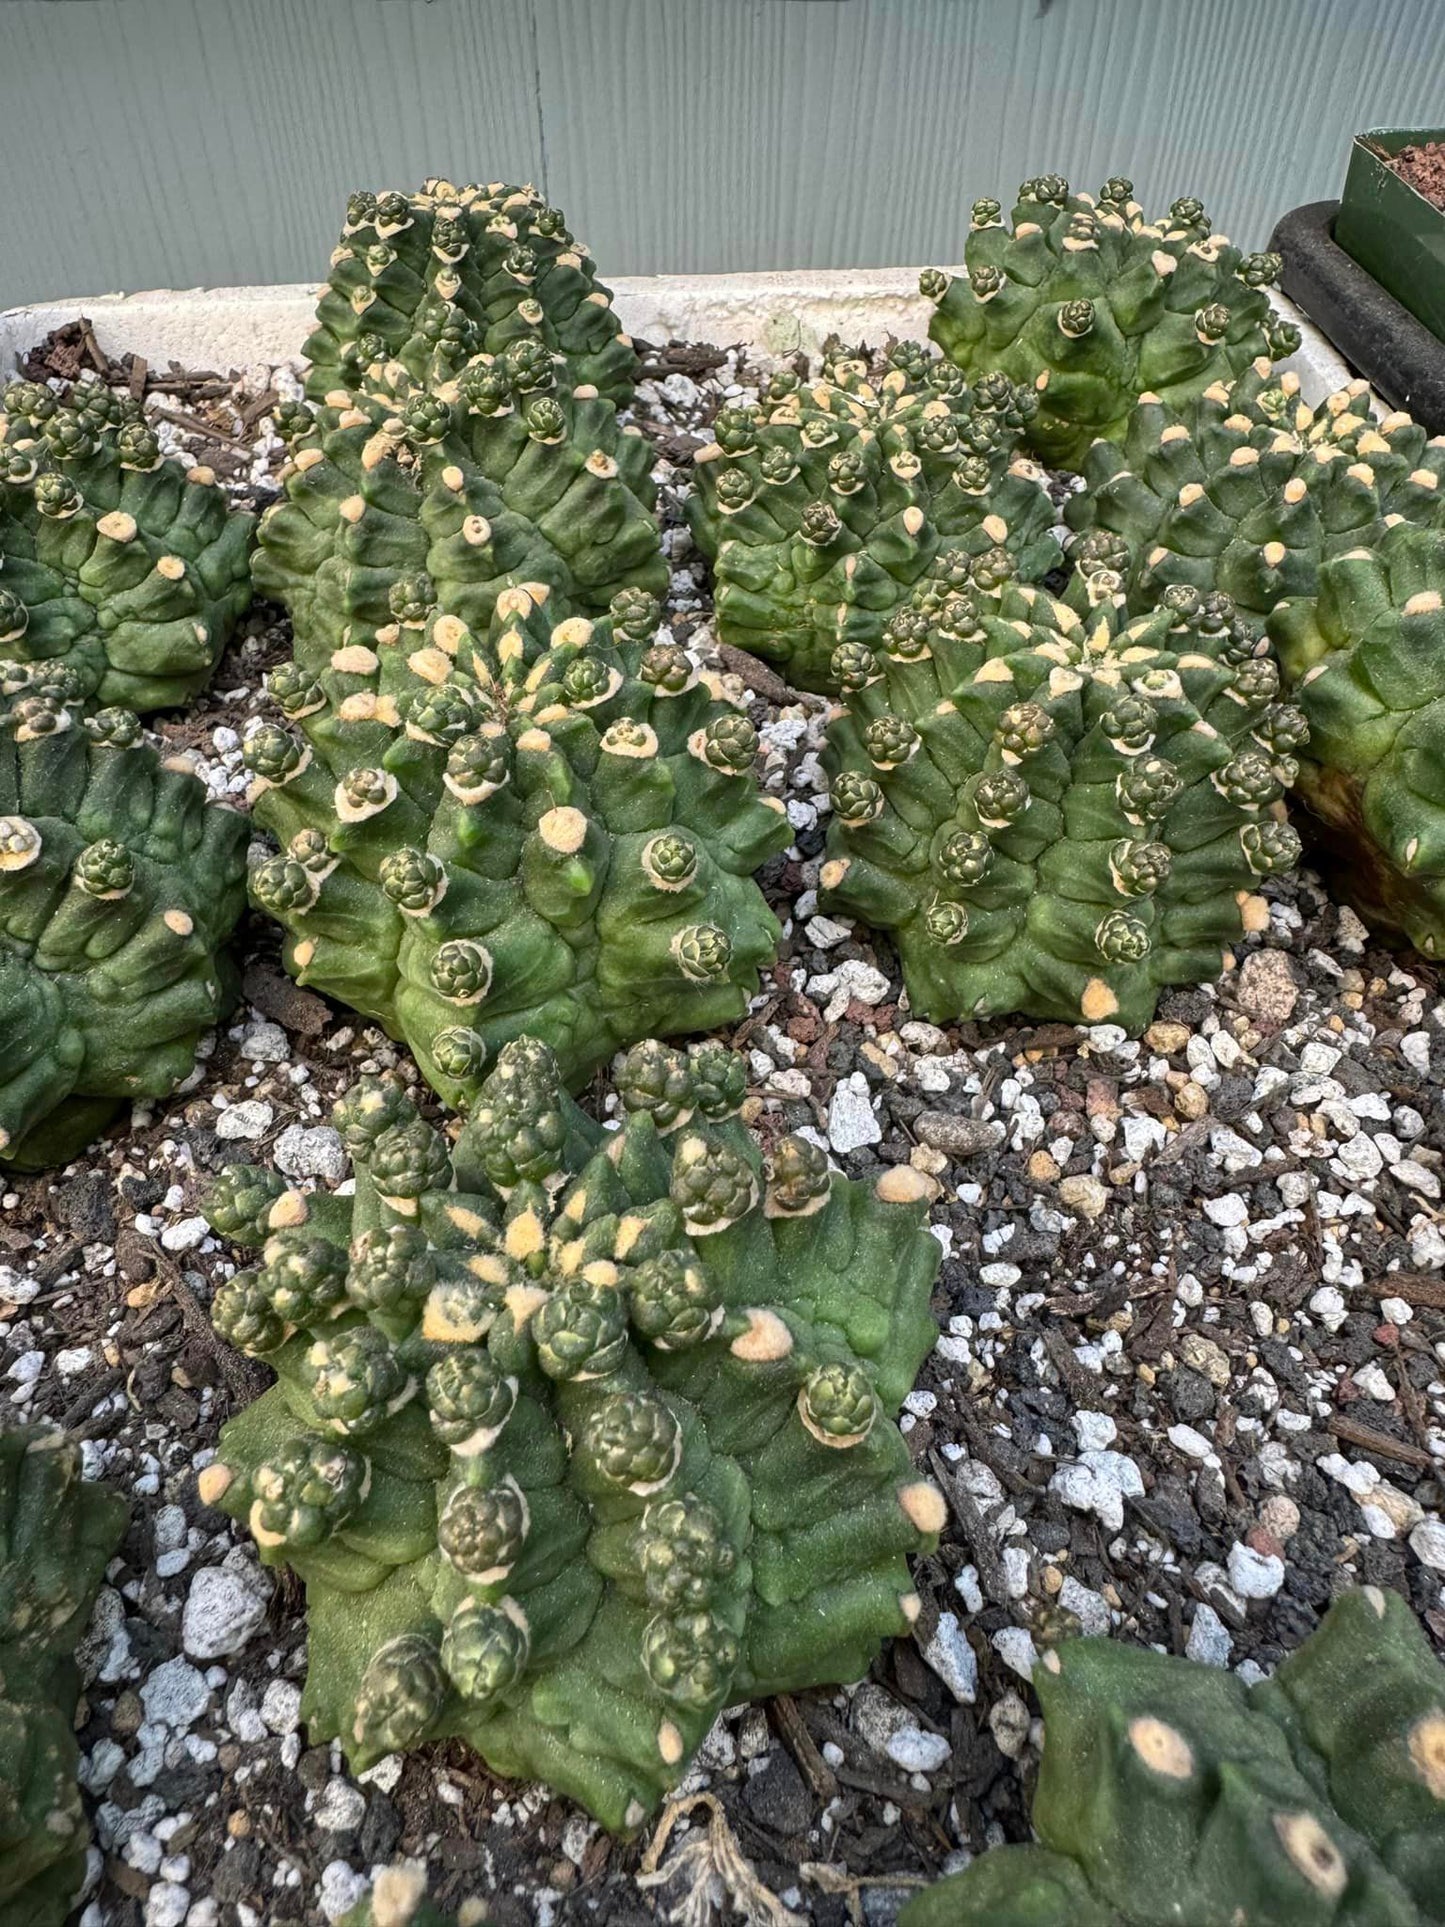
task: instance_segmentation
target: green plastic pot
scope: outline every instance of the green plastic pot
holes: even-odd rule
[[[1334,230],[1334,240],[1439,338],[1445,341],[1445,214],[1388,166],[1388,160],[1407,146],[1445,141],[1445,129],[1386,129],[1359,134],[1353,143],[1344,192]]]

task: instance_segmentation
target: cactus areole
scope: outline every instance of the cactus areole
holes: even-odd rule
[[[719,1046],[636,1045],[619,1079],[623,1124],[607,1132],[566,1097],[552,1052],[524,1037],[505,1046],[453,1148],[395,1085],[367,1079],[339,1103],[336,1122],[355,1164],[356,1196],[300,1195],[259,1171],[228,1171],[205,1207],[217,1230],[260,1248],[260,1263],[218,1290],[212,1312],[219,1333],[274,1365],[279,1383],[226,1427],[201,1495],[248,1523],[265,1561],[290,1565],[307,1583],[310,1667],[302,1709],[314,1742],[338,1737],[355,1767],[434,1736],[463,1735],[498,1773],[543,1778],[617,1830],[634,1828],[680,1778],[720,1708],[740,1699],[860,1676],[884,1637],[906,1631],[918,1609],[905,1560],[932,1546],[944,1515],[939,1491],[915,1476],[893,1417],[935,1335],[927,1304],[939,1251],[925,1229],[922,1180],[902,1166],[870,1189],[831,1173],[825,1153],[802,1137],[780,1140],[767,1167],[735,1114],[746,1089],[743,1062]]]

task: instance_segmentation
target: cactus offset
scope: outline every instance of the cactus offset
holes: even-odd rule
[[[937,1489],[915,1478],[893,1417],[935,1335],[927,1304],[939,1253],[924,1229],[923,1181],[901,1166],[870,1189],[830,1173],[826,1155],[801,1137],[780,1140],[769,1173],[735,1114],[747,1086],[743,1063],[714,1043],[684,1055],[652,1040],[634,1047],[619,1078],[623,1126],[606,1133],[565,1096],[552,1053],[526,1036],[504,1048],[452,1153],[396,1085],[366,1079],[338,1104],[336,1121],[356,1167],[356,1197],[278,1194],[254,1175],[225,1183],[213,1218],[262,1249],[260,1266],[218,1289],[211,1313],[219,1333],[273,1364],[280,1382],[227,1427],[201,1493],[250,1525],[266,1562],[289,1564],[308,1585],[310,1669],[302,1708],[315,1743],[337,1736],[357,1768],[428,1737],[465,1736],[498,1773],[542,1778],[589,1807],[609,1828],[633,1828],[678,1779],[720,1708],[744,1698],[859,1676],[886,1635],[905,1631],[916,1609],[904,1555],[931,1547],[944,1511]]]
[[[1445,697],[1440,675],[1445,653],[1445,534],[1398,524],[1372,549],[1354,549],[1323,564],[1317,597],[1286,602],[1270,617],[1269,628],[1292,697],[1310,721],[1310,747],[1301,758],[1297,792],[1329,833],[1320,841],[1339,889],[1371,925],[1404,933],[1426,957],[1445,955],[1445,796],[1441,782]]]
[[[1053,510],[1038,468],[1016,457],[1015,442],[1034,408],[1033,396],[998,376],[971,394],[957,370],[914,342],[896,345],[887,374],[873,383],[866,360],[833,350],[814,383],[783,372],[768,379],[760,406],[726,406],[715,419],[715,442],[698,451],[688,518],[698,544],[715,564],[718,623],[723,640],[775,661],[799,687],[832,690],[831,654],[845,639],[877,644],[889,617],[947,548],[967,555],[1006,545],[1022,575],[1037,580],[1059,561]]]
[[[71,676],[33,669],[17,687],[0,682],[0,1159],[32,1168],[72,1157],[129,1099],[166,1096],[191,1072],[198,1039],[228,1008],[235,976],[222,948],[244,907],[246,818],[208,804],[202,784],[180,764],[161,761],[129,711],[108,708],[84,720]]]
[[[998,372],[1037,393],[1039,406],[1025,432],[1037,456],[1053,465],[1078,469],[1094,437],[1121,438],[1139,397],[1152,393],[1166,403],[1181,404],[1265,354],[1277,360],[1299,347],[1298,331],[1274,315],[1268,294],[1281,266],[1274,254],[1243,255],[1212,227],[1197,200],[1175,200],[1166,219],[1147,224],[1127,179],[1111,178],[1096,197],[1072,193],[1061,176],[1045,176],[1023,183],[1008,229],[997,200],[974,202],[962,275],[925,271],[920,290],[937,305],[930,335],[971,381]]]
[[[1103,571],[1080,583],[1084,614],[1029,587],[930,593],[895,618],[878,653],[843,644],[835,660],[846,707],[828,732],[833,822],[821,881],[825,901],[894,936],[913,1010],[938,1022],[1019,1012],[1087,1023],[1115,1020],[1136,1031],[1148,1023],[1163,985],[1212,979],[1229,943],[1264,920],[1257,879],[1295,863],[1299,844],[1279,805],[1304,731],[1300,714],[1276,702],[1276,667],[1224,623],[1225,603],[1172,589],[1155,615],[1125,620],[1116,578]]]
[[[1285,598],[1317,593],[1320,563],[1353,547],[1374,548],[1392,525],[1445,526],[1445,437],[1427,438],[1427,431],[1403,412],[1372,420],[1368,385],[1361,381],[1331,396],[1316,410],[1299,400],[1299,379],[1262,359],[1230,385],[1220,382],[1180,410],[1146,397],[1131,416],[1122,442],[1096,441],[1083,460],[1086,489],[1065,504],[1066,520],[1101,552],[1111,534],[1127,544],[1130,606],[1152,608],[1163,588],[1178,582],[1229,594],[1241,611],[1264,618]]]
[[[1401,1598],[1368,1586],[1337,1599],[1317,1631],[1266,1681],[1248,1688],[1233,1674],[1102,1639],[1073,1640],[1045,1655],[1033,1678],[1045,1715],[1045,1744],[1032,1818],[1042,1846],[1007,1847],[984,1854],[961,1874],[942,1881],[904,1909],[901,1927],[1161,1927],[1254,1921],[1274,1927],[1422,1927],[1445,1920],[1445,1673]]]
[[[64,402],[46,386],[16,381],[0,395],[0,673],[17,663],[70,672],[86,702],[145,710],[178,704],[206,683],[235,624],[250,602],[249,550],[253,520],[233,510],[211,471],[165,458],[138,405],[97,384],[74,386]]]
[[[0,1433],[0,1927],[61,1927],[84,1880],[89,1830],[75,1779],[79,1753],[71,1726],[80,1684],[72,1658],[109,1559],[125,1528],[126,1506],[115,1494],[81,1480],[81,1451],[60,1434],[30,1427]]]
[[[378,364],[397,361],[428,388],[450,380],[475,353],[498,353],[517,343],[563,354],[573,380],[621,403],[631,398],[638,358],[611,305],[610,291],[596,280],[590,253],[568,232],[563,215],[529,187],[471,185],[460,188],[433,178],[415,195],[361,192],[350,196],[345,224],[317,310],[317,326],[302,350],[311,362],[306,391],[316,399],[361,391]]]

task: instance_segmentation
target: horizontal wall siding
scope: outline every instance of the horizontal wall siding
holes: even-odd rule
[[[0,307],[74,292],[318,279],[351,187],[417,184],[426,174],[531,180],[546,188],[612,273],[886,265],[956,259],[971,200],[1048,169],[1093,187],[1109,172],[1129,172],[1150,208],[1195,191],[1236,240],[1261,246],[1280,211],[1339,191],[1350,135],[1366,126],[1436,120],[1445,90],[1445,0],[0,0]]]

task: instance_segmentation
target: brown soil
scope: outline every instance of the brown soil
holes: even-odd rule
[[[1406,147],[1393,157],[1386,157],[1391,168],[1434,205],[1445,211],[1445,143],[1431,142]]]

